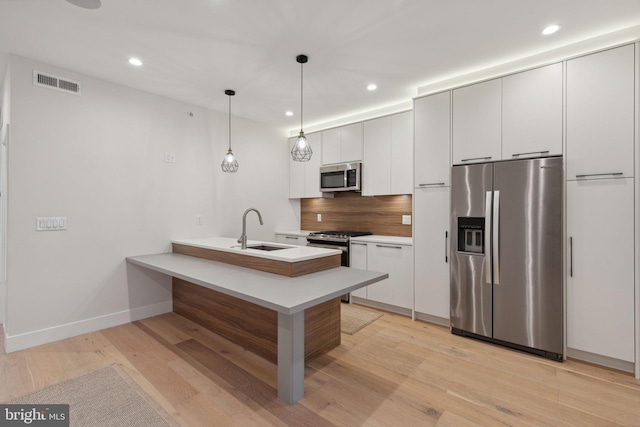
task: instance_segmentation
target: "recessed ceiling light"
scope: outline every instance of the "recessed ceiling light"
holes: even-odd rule
[[[286,111],[285,114],[287,116],[293,116],[293,112],[291,111]]]
[[[127,61],[132,65],[137,66],[142,66],[142,61],[140,59],[136,58],[131,58]]]
[[[560,25],[556,24],[552,24],[543,29],[542,34],[545,35],[550,35],[557,32],[560,28]]]
[[[377,89],[377,85],[375,84],[370,84],[367,86],[367,90],[372,91],[376,90]]]

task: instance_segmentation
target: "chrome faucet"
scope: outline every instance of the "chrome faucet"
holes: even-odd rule
[[[255,211],[257,214],[261,225],[263,225],[263,222],[262,217],[260,213],[257,209],[253,208],[249,208],[244,212],[243,217],[243,224],[242,233],[240,237],[237,242],[241,244],[241,249],[247,249],[247,245],[246,222],[246,218],[247,214],[251,211]]]

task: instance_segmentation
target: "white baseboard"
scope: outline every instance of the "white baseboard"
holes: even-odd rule
[[[634,362],[630,362],[609,357],[571,348],[567,348],[567,355],[565,356],[572,358],[595,364],[620,370],[631,373],[634,373]]]
[[[420,320],[439,325],[450,328],[450,321],[448,318],[444,318],[419,312],[415,312],[415,318],[416,320]]]
[[[108,328],[135,321],[167,313],[172,312],[172,299],[161,303],[122,311],[89,319],[16,335],[7,335],[5,330],[5,351],[9,353],[40,345],[49,343]]]
[[[358,304],[387,311],[394,313],[411,317],[412,313],[411,309],[409,309],[375,301],[358,297],[352,297],[352,303]]]

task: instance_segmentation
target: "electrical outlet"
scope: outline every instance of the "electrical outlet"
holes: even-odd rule
[[[196,225],[201,226],[203,225],[202,220],[202,216],[200,215],[196,215]]]
[[[175,153],[171,152],[165,152],[165,162],[168,163],[176,163],[176,157]]]
[[[317,214],[317,222],[321,222],[322,220],[322,214]]]
[[[411,215],[402,215],[402,224],[405,225],[411,225]]]

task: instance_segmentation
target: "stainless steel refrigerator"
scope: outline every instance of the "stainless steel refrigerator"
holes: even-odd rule
[[[451,329],[454,334],[474,337],[538,354],[556,360],[563,360],[564,339],[563,328],[563,165],[561,156],[458,166],[452,167],[451,206]]]

